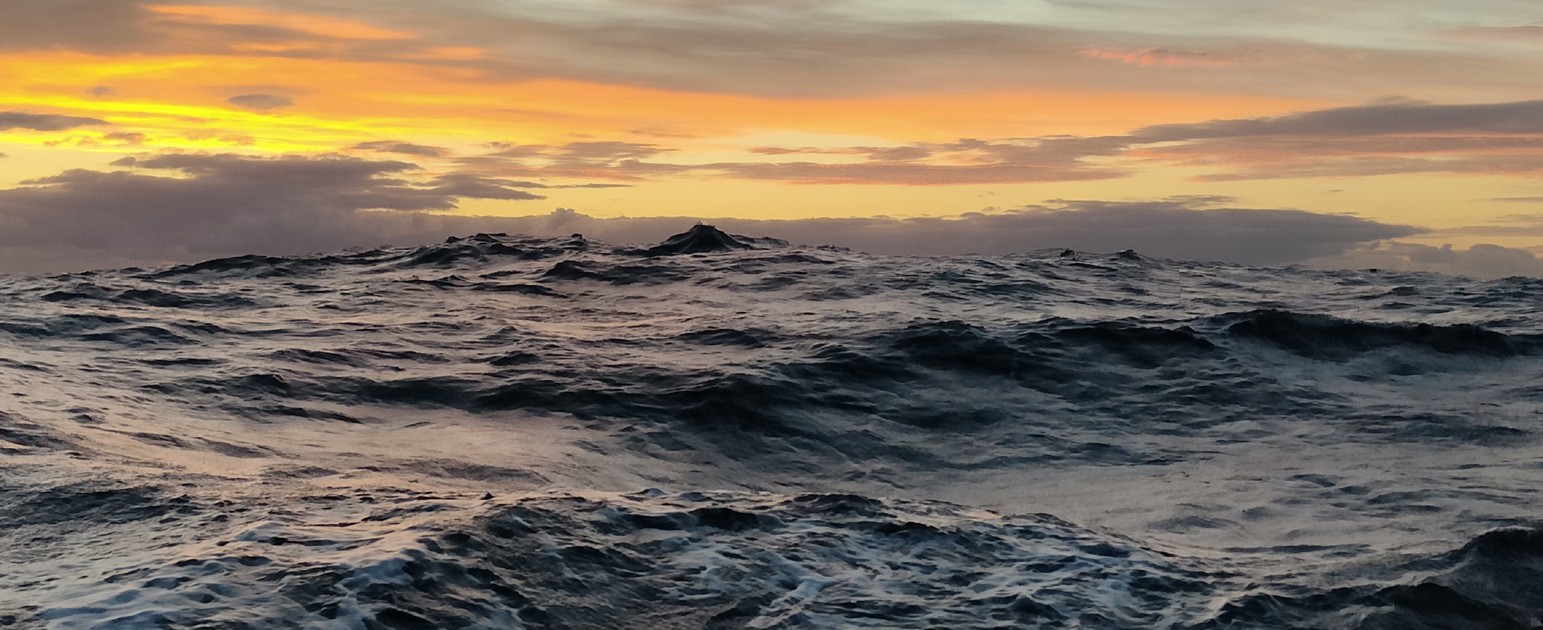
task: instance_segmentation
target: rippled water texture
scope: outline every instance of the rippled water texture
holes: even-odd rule
[[[1135,255],[1047,252],[992,258],[897,258],[737,238],[701,229],[651,249],[485,234],[437,245],[285,258],[251,256],[173,267],[0,280],[0,627],[395,628],[976,628],[1533,628],[1543,615],[1543,532],[1537,521],[1543,461],[1538,439],[1543,378],[1543,280],[1477,281],[1432,275],[1259,268],[1152,260]]]

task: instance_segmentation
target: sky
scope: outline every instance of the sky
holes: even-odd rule
[[[1055,247],[1244,263],[1431,270],[1485,277],[1543,274],[1543,6],[1532,0],[1301,0],[1290,4],[1257,0],[717,0],[268,0],[264,1],[0,0],[0,272],[50,272],[425,242],[482,231],[585,235],[621,242],[654,242],[701,219],[742,232],[889,254],[999,254]]]

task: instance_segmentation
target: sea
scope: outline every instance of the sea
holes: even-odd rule
[[[0,279],[0,628],[398,629],[461,628],[1214,628],[1515,629],[1543,627],[1543,279],[1478,280],[1422,273],[1258,267],[1156,259],[1133,252],[1037,251],[1005,256],[895,257],[730,235],[701,224],[655,247],[484,233],[430,245],[291,256],[248,255],[193,264]]]

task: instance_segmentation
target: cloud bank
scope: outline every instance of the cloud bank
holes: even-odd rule
[[[40,131],[61,131],[83,126],[106,125],[107,121],[95,118],[70,116],[51,114],[38,114],[14,111],[0,112],[0,131],[15,129],[22,129]]]
[[[878,146],[764,146],[748,148],[746,161],[685,162],[669,147],[656,144],[615,141],[588,141],[557,145],[496,144],[494,152],[453,158],[459,168],[482,173],[525,178],[577,178],[632,182],[688,176],[720,177],[816,185],[972,185],[1079,181],[1123,178],[1146,166],[1174,164],[1201,168],[1200,181],[1251,180],[1440,173],[1526,177],[1543,174],[1543,101],[1467,104],[1440,104],[1410,101],[1392,101],[1368,105],[1314,110],[1282,116],[1146,126],[1123,135],[977,139]],[[430,147],[391,147],[393,143],[365,143],[355,148],[425,154]]]
[[[292,98],[282,95],[255,93],[250,93],[233,96],[227,99],[227,102],[239,108],[261,113],[267,113],[273,110],[294,106],[294,102]]]
[[[336,249],[355,245],[415,241],[447,230],[416,228],[439,220],[430,213],[453,209],[462,198],[537,200],[543,196],[516,188],[506,180],[446,177],[409,179],[418,167],[402,161],[357,159],[336,156],[259,158],[231,155],[172,155],[140,159],[126,158],[114,163],[132,170],[104,172],[77,169],[23,183],[21,187],[0,191],[0,267],[9,270],[54,270],[192,260],[243,252],[290,253]]]
[[[1134,249],[1153,256],[1274,264],[1342,254],[1364,244],[1417,233],[1416,229],[1351,217],[1294,210],[1229,207],[1227,199],[1200,197],[1139,202],[1067,201],[945,218],[864,218],[781,220],[713,219],[711,210],[698,216],[600,219],[566,209],[535,217],[468,217],[441,214],[462,199],[538,200],[544,184],[461,173],[425,175],[411,163],[335,156],[266,158],[178,154],[119,161],[120,171],[71,170],[0,192],[0,269],[11,271],[63,271],[105,266],[146,265],[251,253],[290,254],[386,244],[417,244],[482,231],[561,235],[577,232],[615,243],[651,243],[704,218],[736,233],[774,236],[802,243],[837,245],[875,253],[908,255],[999,254],[1057,247],[1094,251]]]
[[[1461,250],[1449,245],[1439,247],[1414,243],[1385,242],[1368,244],[1339,255],[1308,261],[1309,266],[1329,268],[1376,269],[1400,271],[1424,271],[1479,278],[1495,278],[1516,276],[1543,278],[1543,260],[1530,251],[1491,244],[1477,244]]]
[[[467,68],[508,80],[556,78],[685,91],[800,98],[987,89],[1018,86],[1106,90],[1132,88],[1214,93],[1240,81],[1268,82],[1272,92],[1325,94],[1407,93],[1407,86],[1431,87],[1426,95],[1479,86],[1509,66],[1522,73],[1539,67],[1530,57],[1481,55],[1365,41],[1366,28],[1327,40],[1315,36],[1336,20],[1281,20],[1286,11],[1237,10],[1216,0],[1154,10],[1139,3],[1081,1],[1061,4],[1061,11],[1020,13],[994,1],[948,3],[946,10],[919,11],[920,2],[904,8],[862,1],[811,2],[780,0],[717,2],[590,1],[530,3],[441,0],[428,12],[418,0],[376,0],[364,14],[346,3],[292,0],[225,6],[215,3],[154,3],[138,0],[24,0],[8,4],[0,29],[0,51],[65,50],[98,54],[202,54],[402,63]],[[1345,2],[1296,3],[1313,16],[1346,15]],[[1354,86],[1319,81],[1328,74],[1356,76]],[[1377,13],[1380,25],[1407,8],[1407,2]],[[1488,10],[1467,6],[1460,22],[1471,24]],[[1043,21],[1072,6],[1081,18]],[[1510,19],[1527,12],[1508,7],[1492,19]]]

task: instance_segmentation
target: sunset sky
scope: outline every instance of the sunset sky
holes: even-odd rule
[[[657,238],[699,218],[767,235],[899,254],[1002,253],[1048,247],[1135,249],[1163,256],[1255,263],[1417,268],[1492,276],[1543,271],[1543,127],[1543,8],[1534,0],[1306,0],[1290,3],[1225,0],[886,0],[451,0],[142,2],[131,0],[0,0],[0,270],[53,271],[412,242],[483,230],[592,234],[617,241]]]

